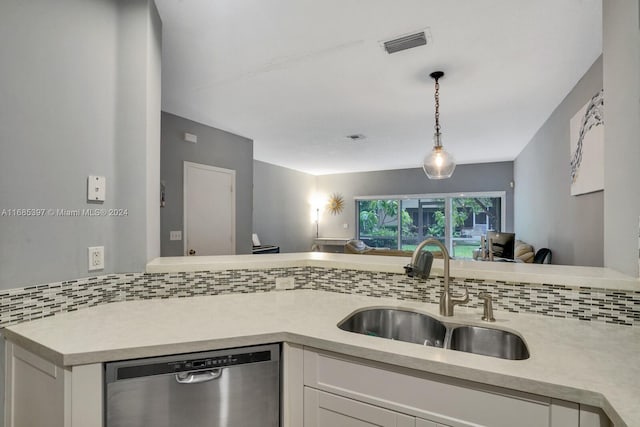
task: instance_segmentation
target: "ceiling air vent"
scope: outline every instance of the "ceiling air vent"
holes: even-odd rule
[[[381,42],[387,53],[390,54],[420,46],[426,45],[428,38],[426,31],[422,31],[403,36],[390,40]]]

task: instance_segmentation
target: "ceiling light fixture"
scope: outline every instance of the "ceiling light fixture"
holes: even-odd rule
[[[441,141],[442,135],[440,131],[439,114],[439,79],[444,76],[444,72],[440,71],[435,71],[429,75],[435,80],[435,124],[434,145],[432,152],[426,156],[424,160],[423,169],[429,179],[445,179],[451,177],[456,166],[454,157],[443,148]]]

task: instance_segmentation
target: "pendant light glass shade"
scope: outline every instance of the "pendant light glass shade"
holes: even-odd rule
[[[456,166],[454,157],[443,148],[441,141],[442,135],[440,131],[439,114],[439,80],[445,73],[437,71],[430,74],[435,81],[435,126],[436,132],[434,135],[434,146],[431,152],[424,158],[423,169],[429,179],[442,179],[451,178]]]
[[[434,145],[433,149],[424,159],[423,170],[429,179],[442,179],[451,178],[456,166],[454,157],[443,148],[440,142],[441,134],[434,134]]]

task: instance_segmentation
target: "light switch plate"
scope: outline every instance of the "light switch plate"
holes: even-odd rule
[[[105,201],[106,191],[106,178],[103,176],[97,176],[89,175],[87,182],[87,201]]]
[[[182,231],[180,230],[176,231],[170,231],[170,241],[177,241],[182,240]]]

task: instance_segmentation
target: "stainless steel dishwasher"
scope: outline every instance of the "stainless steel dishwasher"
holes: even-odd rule
[[[266,345],[197,353],[113,362],[106,364],[105,380],[106,390],[106,427],[278,427],[280,422],[279,344]]]

